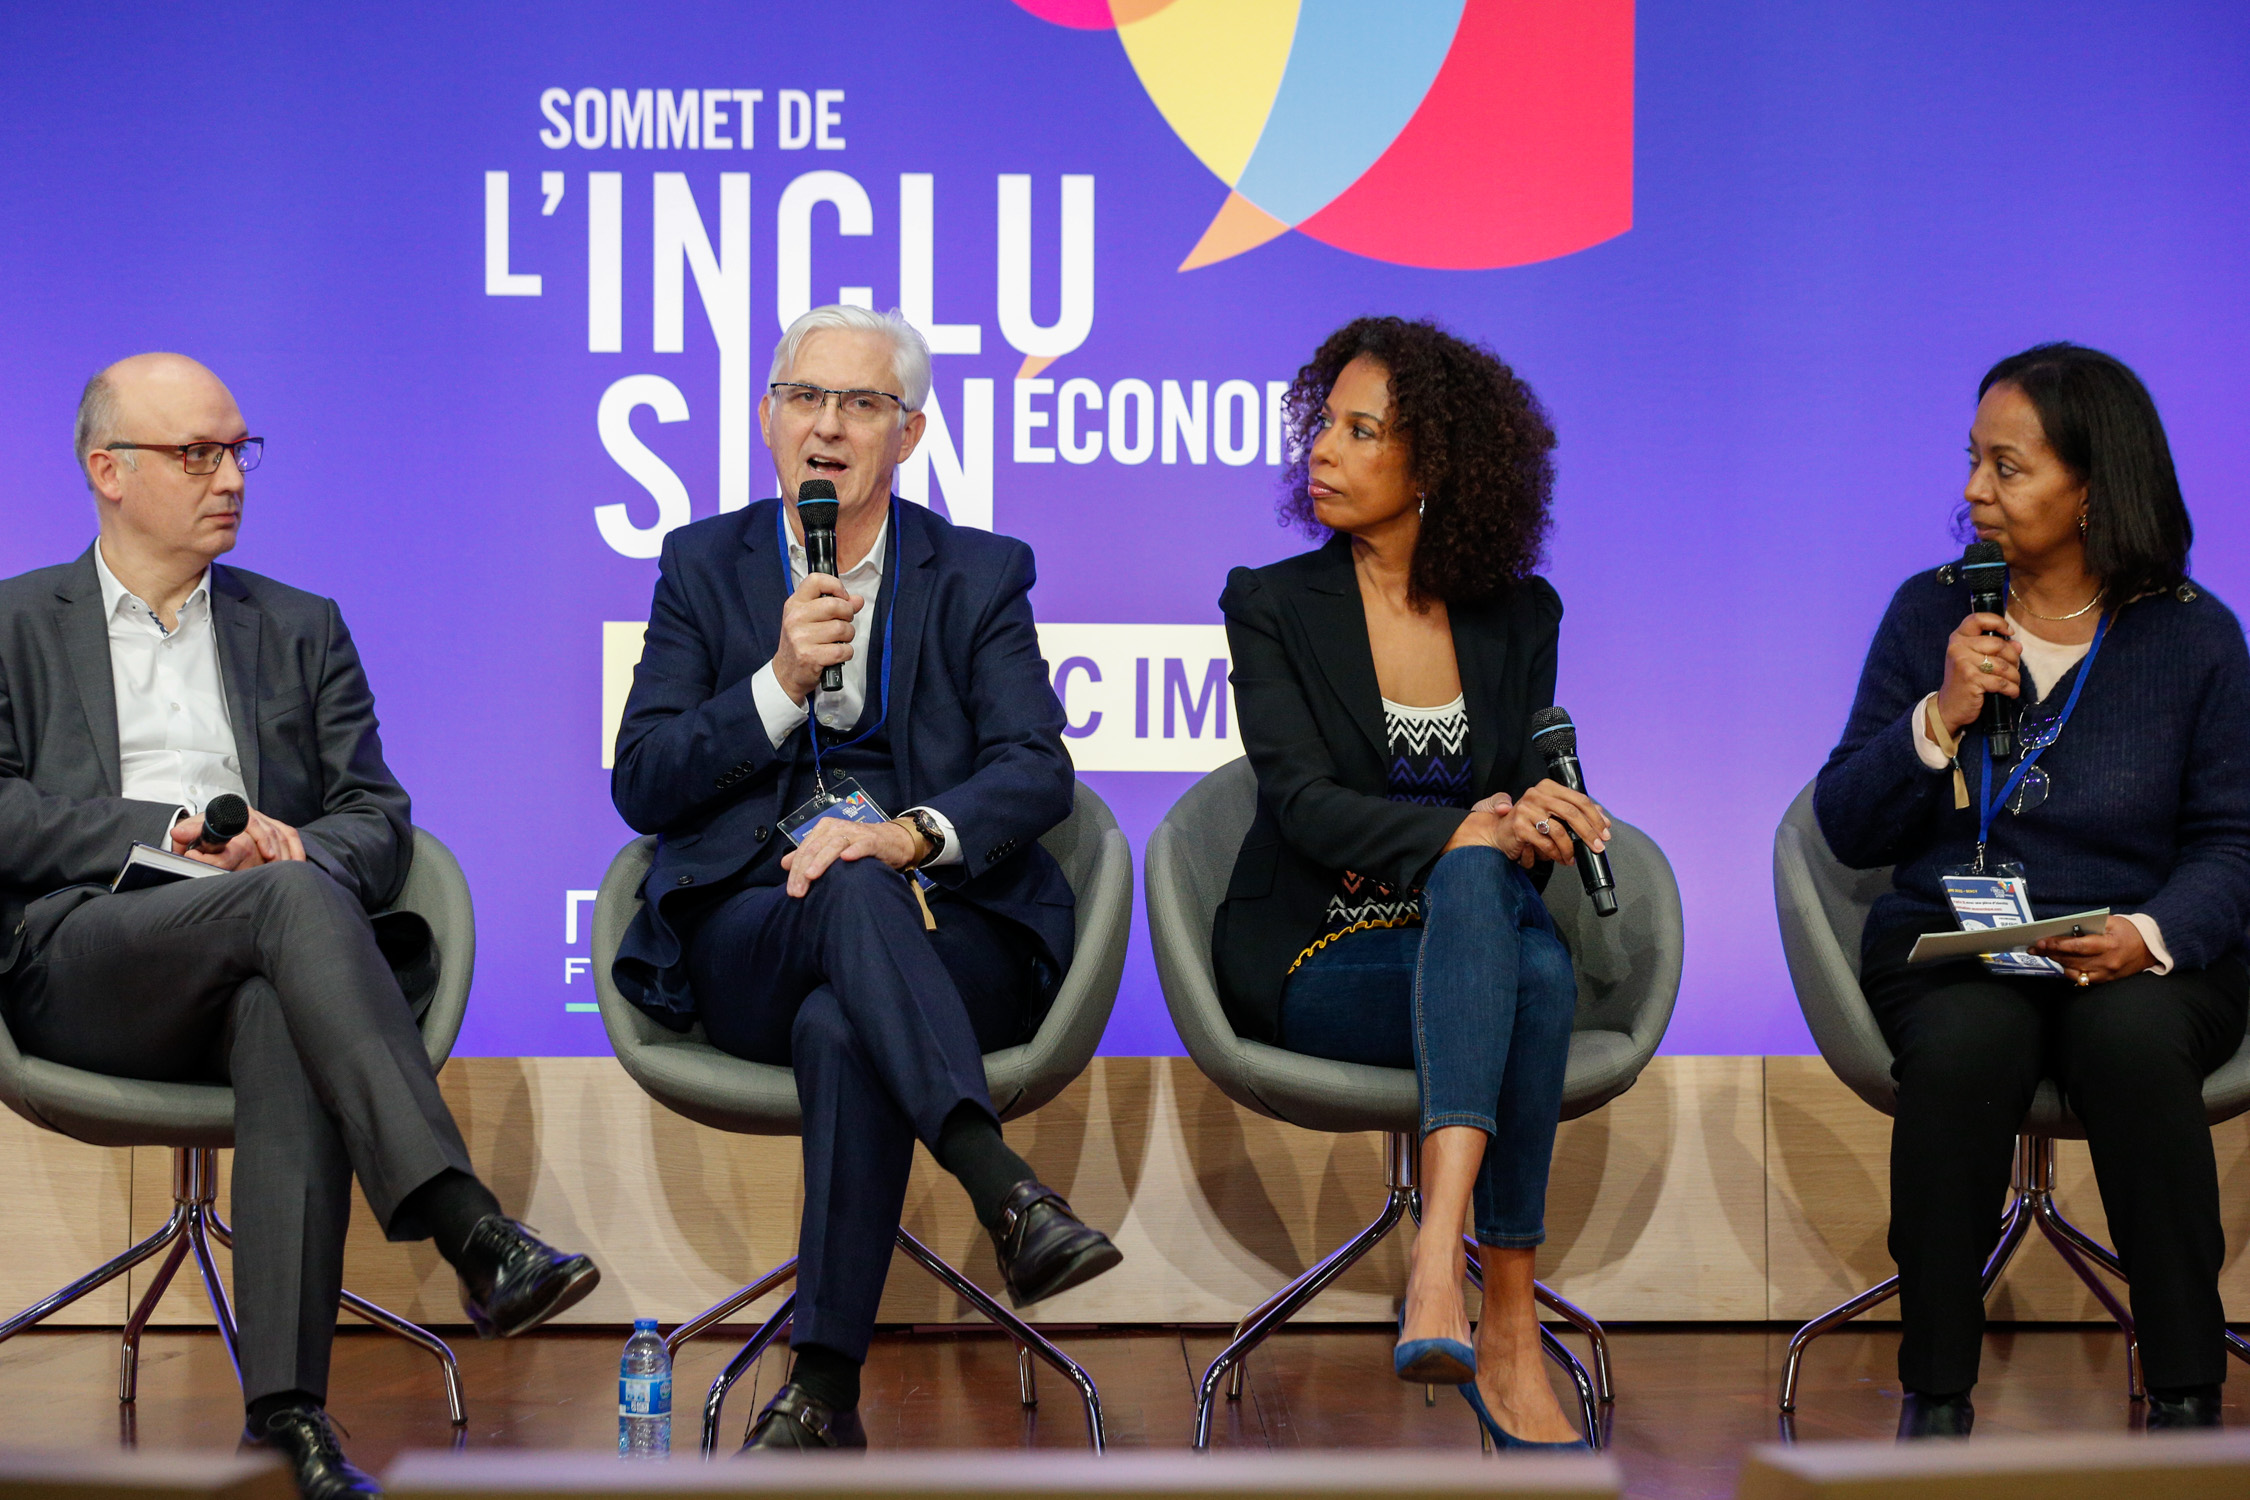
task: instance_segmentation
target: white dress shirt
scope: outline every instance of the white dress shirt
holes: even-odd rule
[[[2089,652],[2090,643],[2065,644],[2048,641],[2023,628],[2014,637],[2022,653],[2022,663],[2039,695],[2035,702],[2043,702],[2063,676]],[[1914,713],[1914,741],[1919,759],[1930,769],[1943,772],[1952,766],[1952,759],[1933,737],[1929,725],[1931,706],[1937,695],[1933,693],[1923,700]],[[2143,913],[2122,914],[2137,928],[2153,961],[2149,971],[2159,976],[2171,972],[2172,962],[2155,918]]]
[[[842,666],[843,687],[838,692],[815,692],[809,699],[817,708],[819,723],[834,734],[846,734],[858,723],[867,701],[868,637],[879,611],[888,541],[888,517],[864,558],[839,578],[848,590],[863,597],[866,602],[853,618],[852,656]],[[792,701],[769,660],[752,678],[752,696],[772,745],[777,749],[810,717],[807,707]],[[927,865],[960,863],[960,847],[949,819],[934,808],[925,808],[938,826],[942,840]],[[801,585],[809,572],[805,548],[792,529],[789,534],[788,555],[792,590]]]
[[[94,553],[105,613],[117,717],[122,797],[175,805],[183,816],[197,815],[211,799],[226,792],[248,798],[227,707],[211,607],[208,569],[178,613],[176,627],[167,632],[151,608],[114,577],[97,543]]]

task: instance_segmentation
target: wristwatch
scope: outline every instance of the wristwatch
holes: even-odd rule
[[[916,869],[932,860],[943,850],[945,842],[942,828],[932,813],[922,808],[913,808],[896,816],[891,820],[906,827],[924,841],[925,851],[909,865],[907,869]]]

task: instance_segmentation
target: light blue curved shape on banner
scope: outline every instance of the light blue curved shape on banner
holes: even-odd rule
[[[1257,145],[1234,189],[1266,212],[1293,226],[1312,216],[1350,186],[1386,151],[1417,110],[1449,52],[1466,0],[1397,0],[1380,8],[1355,0],[1303,0],[1286,70]]]

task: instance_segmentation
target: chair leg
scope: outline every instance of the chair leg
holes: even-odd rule
[[[793,1290],[727,1364],[710,1388],[704,1406],[701,1437],[701,1451],[707,1458],[715,1454],[724,1402],[731,1388],[766,1351],[774,1341],[792,1328],[795,1294]]]
[[[1106,1438],[1097,1385],[1081,1365],[901,1227],[897,1235],[897,1246],[955,1294],[1010,1334],[1019,1345],[1019,1373],[1029,1367],[1022,1355],[1032,1354],[1057,1370],[1077,1388],[1084,1407],[1092,1452],[1099,1454],[1106,1452]],[[1035,1405],[1036,1396],[1024,1382],[1025,1405]]]
[[[795,1277],[798,1258],[791,1256],[755,1280],[678,1326],[664,1340],[668,1357],[675,1357],[682,1344],[721,1324],[731,1316]]]
[[[148,1237],[96,1269],[28,1307],[0,1326],[0,1341],[4,1341],[42,1321],[121,1276],[178,1241],[184,1232],[186,1221],[184,1214],[176,1207],[165,1224]]]
[[[1534,1294],[1537,1300],[1580,1331],[1589,1341],[1593,1364],[1593,1383],[1597,1399],[1607,1406],[1615,1401],[1607,1337],[1602,1325],[1588,1313],[1541,1282],[1534,1281]]]
[[[120,1351],[119,1402],[129,1404],[137,1399],[137,1365],[141,1338],[147,1324],[190,1249],[185,1215],[175,1209],[175,1220],[180,1226],[170,1252],[160,1264],[130,1315],[122,1333]]]
[[[1367,1254],[1405,1217],[1413,1200],[1415,1165],[1412,1138],[1404,1133],[1386,1134],[1387,1198],[1377,1217],[1344,1245],[1283,1287],[1240,1324],[1233,1338],[1208,1367],[1199,1381],[1197,1413],[1192,1446],[1199,1451],[1208,1448],[1213,1411],[1221,1378],[1238,1369],[1251,1351],[1304,1305]]]

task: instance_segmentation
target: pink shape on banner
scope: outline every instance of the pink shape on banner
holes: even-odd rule
[[[1562,256],[1624,233],[1632,222],[1633,8],[1631,0],[1470,0],[1450,53],[1417,111],[1395,141],[1357,181],[1297,229],[1336,248],[1392,263],[1443,269],[1490,269]]]
[[[1115,28],[1108,0],[1014,0],[1018,6],[1041,20],[1075,29],[1108,30]]]

